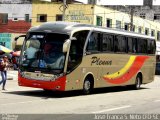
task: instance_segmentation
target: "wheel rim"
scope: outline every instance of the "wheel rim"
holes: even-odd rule
[[[84,85],[84,89],[87,91],[90,90],[91,85],[90,81],[86,80],[88,81],[85,81]]]

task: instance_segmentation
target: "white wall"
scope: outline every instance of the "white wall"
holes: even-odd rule
[[[0,3],[7,4],[5,3],[10,4],[23,3],[30,3],[30,0],[0,0]]]
[[[18,20],[24,20],[25,16],[25,14],[30,14],[30,18],[31,18],[32,12],[32,4],[0,4],[0,13],[8,13],[8,15],[9,19],[13,19],[14,17],[18,17]]]

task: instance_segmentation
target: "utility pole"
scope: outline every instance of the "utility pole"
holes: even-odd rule
[[[65,17],[66,5],[66,0],[63,0],[63,19],[61,20],[65,21]]]
[[[130,24],[130,31],[133,31],[134,29],[133,20],[134,10],[134,6],[131,6],[130,9],[130,17],[131,15]]]

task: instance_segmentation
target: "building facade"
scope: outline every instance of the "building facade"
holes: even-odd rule
[[[68,4],[67,7],[65,14],[65,21],[73,22],[77,22],[89,24],[94,24],[92,25],[107,27],[117,29],[125,30],[130,31],[130,28],[131,18],[130,14],[109,8],[96,5],[88,4]],[[61,9],[62,3],[58,4],[49,3],[45,2],[45,3],[33,4],[32,9],[33,9],[32,14],[33,17],[32,22],[32,26],[40,25],[41,24],[45,22],[52,21],[61,21],[62,19],[62,13]],[[133,19],[133,30],[134,32],[144,34],[155,37],[158,40],[160,40],[160,23],[158,22],[145,19],[142,18],[137,16],[134,16]]]
[[[108,8],[109,8],[123,12],[128,13],[130,13],[131,7],[134,9],[134,15],[137,16],[141,17],[141,18],[157,22],[160,22],[160,6],[152,6],[152,8],[148,6],[104,6]]]
[[[5,46],[5,42],[3,37],[1,40],[2,36],[7,36],[11,38],[10,42],[14,40],[12,36],[16,37],[16,34],[22,34],[26,33],[31,26],[36,26],[49,21],[62,21],[63,11],[63,4],[62,0],[52,0],[52,2],[48,2],[37,0],[32,0],[32,4],[31,5],[31,0],[24,0],[26,1],[18,0],[14,1],[14,3],[10,2],[13,0],[8,0],[4,2],[5,1],[1,0],[0,3],[4,3],[0,5],[0,44]],[[65,13],[65,21],[72,22],[77,22],[95,25],[96,26],[101,26],[115,29],[119,29],[123,30],[130,31],[131,22],[130,7],[118,6],[110,6],[110,8],[105,6],[100,6],[92,4],[86,4],[78,3],[73,0],[69,0],[71,1],[67,2]],[[133,26],[133,30],[134,32],[144,34],[155,37],[158,40],[160,40],[160,24],[158,20],[159,18],[158,13],[159,9],[158,5],[151,13],[150,11],[150,15],[145,15],[148,14],[150,10],[151,11],[149,7],[145,7],[140,9],[146,14],[144,14],[138,13],[140,8],[137,6],[134,9]],[[157,17],[153,12],[153,11],[157,13]],[[149,19],[145,18],[148,17],[152,17]],[[153,18],[156,20],[154,20],[150,19]],[[149,11],[144,11],[147,10]]]
[[[63,6],[62,2],[57,3],[39,2],[38,3],[37,1],[32,3],[32,26],[35,26],[41,24],[45,22],[52,21],[62,21],[63,7]],[[65,17],[65,21],[73,22],[77,22],[91,24],[93,23],[93,12],[92,5],[80,4],[74,3],[72,4],[68,4],[65,12],[66,16]]]
[[[32,5],[30,4],[0,4],[0,30],[1,34],[2,32],[6,33],[4,32],[11,33],[25,33],[31,26],[31,21],[32,9]]]
[[[1,0],[0,3],[1,3],[0,6],[0,45],[2,45],[8,48],[13,49],[14,47],[12,43],[13,43],[14,39],[14,37],[20,35],[20,34],[24,34],[28,31],[31,26],[32,12],[32,4],[28,0],[24,1],[18,0],[13,1],[5,0],[6,1]]]
[[[31,4],[32,0],[0,0],[0,4]]]
[[[109,3],[111,4],[110,2],[104,3],[102,2],[105,0],[88,0],[88,3],[91,4],[99,4],[105,7],[114,9],[115,10],[122,11],[120,12],[130,13],[131,9],[131,7],[134,8],[134,14],[135,16],[139,16],[139,17],[153,21],[160,22],[160,6],[158,5],[158,1],[156,4],[156,0],[152,1],[154,0],[143,0],[143,2],[137,3],[135,1],[135,5],[129,4],[131,3],[126,3],[126,6],[123,2],[123,4],[121,3],[117,3],[118,4],[122,4],[120,5],[116,5],[116,2],[115,3],[114,1],[115,5],[109,5]]]

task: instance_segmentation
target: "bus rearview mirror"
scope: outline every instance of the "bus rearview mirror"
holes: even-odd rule
[[[63,45],[63,53],[66,53],[69,49],[71,42],[69,39],[65,41]]]
[[[14,39],[16,42],[19,38],[24,37],[25,39],[26,35],[21,35],[19,36],[14,38]]]
[[[14,44],[15,48],[13,49],[16,51],[17,42],[19,38],[24,38],[25,40],[26,36],[27,35],[21,35],[14,38],[15,43],[14,41]]]

